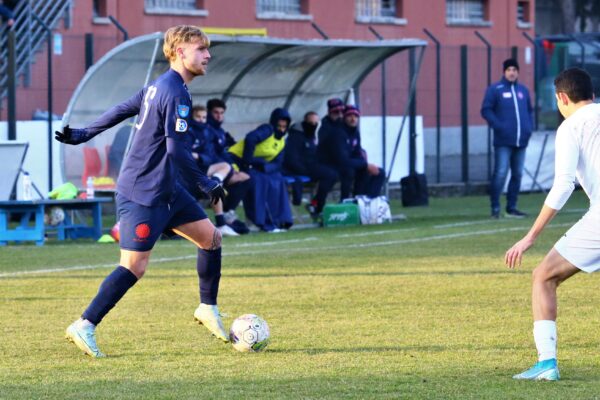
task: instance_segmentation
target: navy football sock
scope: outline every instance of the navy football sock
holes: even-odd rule
[[[198,249],[197,262],[197,270],[200,282],[199,283],[200,297],[201,303],[212,305],[216,305],[220,279],[221,275],[221,248],[214,250],[210,250]]]
[[[226,224],[224,215],[222,214],[217,214],[219,215],[215,215],[215,222],[217,227],[220,227],[225,225]]]
[[[103,318],[115,305],[123,296],[138,280],[136,276],[129,270],[122,266],[118,266],[112,273],[107,276],[100,286],[97,294],[82,315],[82,318],[87,320],[97,326]]]

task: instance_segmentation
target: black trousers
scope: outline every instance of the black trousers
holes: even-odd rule
[[[225,212],[232,210],[235,210],[241,201],[245,196],[249,189],[252,184],[252,178],[248,179],[248,180],[231,185],[225,185],[228,194],[225,198],[223,205],[223,208]]]
[[[306,165],[306,171],[300,174],[290,170],[285,170],[284,174],[288,176],[293,176],[297,175],[308,176],[312,181],[317,183],[315,196],[313,199],[315,203],[315,213],[321,213],[329,193],[339,178],[335,169],[324,164],[315,162]],[[300,180],[297,180],[291,184],[293,200],[292,203],[295,205],[300,205],[302,200],[303,184]]]
[[[317,191],[314,199],[316,203],[315,209],[316,213],[321,213],[326,201],[328,195],[338,179],[338,174],[334,169],[323,164],[316,163],[308,166],[309,177],[314,181],[317,181]]]
[[[352,196],[351,191],[353,185],[354,187],[353,196],[361,195],[365,195],[372,198],[379,196],[385,180],[385,171],[381,168],[379,168],[379,174],[374,176],[369,175],[366,168],[358,171],[351,169],[339,171],[341,188],[341,200]]]

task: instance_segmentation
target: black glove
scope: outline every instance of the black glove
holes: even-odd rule
[[[215,205],[220,201],[218,200],[224,201],[224,200],[227,195],[227,191],[223,188],[222,184],[215,181],[211,181],[214,182],[214,186],[211,188],[206,192],[210,200],[211,204]]]
[[[94,136],[88,133],[86,129],[72,129],[68,125],[63,128],[63,132],[55,131],[55,139],[63,143],[68,144],[75,145],[86,142]]]

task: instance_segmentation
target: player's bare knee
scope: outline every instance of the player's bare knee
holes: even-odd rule
[[[144,275],[147,266],[149,262],[150,256],[150,252],[137,252],[133,251],[121,250],[120,265],[128,269],[139,279]]]
[[[138,280],[142,278],[145,273],[147,264],[147,262],[145,263],[138,263],[125,267],[128,269],[136,276]]]
[[[212,232],[203,240],[198,243],[199,247],[205,250],[218,250],[221,246],[222,236],[220,231],[213,226]]]
[[[222,239],[222,235],[220,231],[219,230],[215,228],[213,232],[212,239],[210,244],[208,250],[216,250],[220,248],[221,246]]]
[[[539,266],[534,269],[532,273],[532,278],[534,283],[550,283],[558,286],[562,281],[558,275],[546,264],[543,261]]]

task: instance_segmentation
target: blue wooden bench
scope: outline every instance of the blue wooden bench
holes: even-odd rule
[[[35,241],[38,246],[43,245],[47,230],[56,230],[58,240],[68,238],[74,239],[82,237],[88,237],[97,240],[102,234],[102,228],[101,207],[102,203],[110,203],[114,199],[106,198],[95,198],[93,199],[51,200],[47,199],[27,201],[0,201],[0,246],[5,246],[10,241]],[[65,220],[55,226],[49,226],[44,224],[45,209],[54,206],[61,207],[65,212]],[[91,210],[93,224],[89,225],[73,220],[69,212],[76,210]],[[21,214],[20,220],[16,227],[10,227],[10,214]]]

